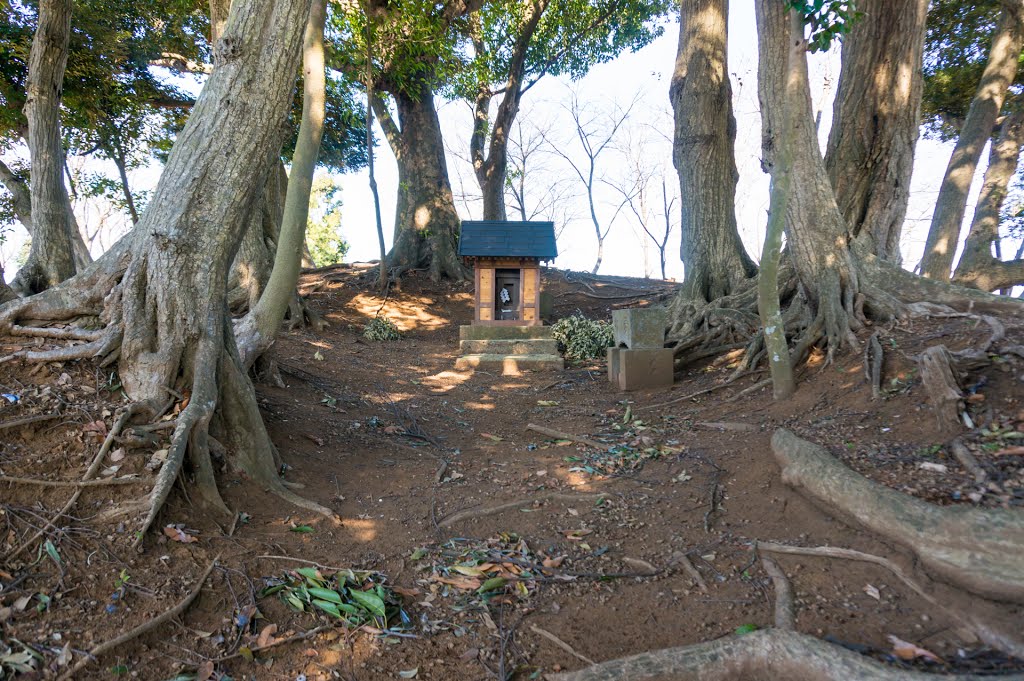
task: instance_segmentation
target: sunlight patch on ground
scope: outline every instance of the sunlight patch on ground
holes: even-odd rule
[[[476,410],[490,411],[494,410],[496,406],[494,403],[472,402],[465,402],[464,405],[468,408]]]
[[[343,526],[350,531],[357,541],[368,542],[375,540],[377,536],[377,527],[374,521],[366,519],[343,518]]]
[[[446,370],[433,375],[422,378],[420,382],[428,387],[433,393],[446,393],[460,386],[472,377],[472,372],[463,372]]]
[[[428,311],[428,307],[434,303],[434,299],[423,297],[405,296],[397,300],[391,299],[386,301],[381,297],[364,293],[360,293],[352,298],[345,308],[355,311],[369,320],[375,317],[383,304],[386,304],[381,314],[391,320],[401,331],[406,332],[416,329],[435,330],[449,324],[451,320]]]
[[[527,383],[506,383],[490,386],[495,390],[516,390],[527,389],[531,387],[531,385]]]

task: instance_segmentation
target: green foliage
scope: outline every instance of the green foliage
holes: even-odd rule
[[[664,28],[657,24],[675,4],[667,0],[552,0],[544,11],[528,43],[522,88],[545,75],[566,75],[575,80],[583,77],[592,66],[612,60],[626,50],[636,51],[660,36]],[[526,8],[531,6],[519,0],[495,0],[486,4],[478,13],[479,21],[474,38],[476,46],[474,59],[455,78],[448,89],[450,95],[474,99],[482,82],[497,90],[508,80],[516,45],[524,36]]]
[[[306,241],[314,262],[318,266],[325,266],[342,262],[349,248],[349,244],[340,235],[341,219],[341,200],[340,187],[330,175],[320,175],[314,181],[310,197],[309,213],[306,231]]]
[[[922,111],[926,134],[944,140],[954,139],[974,97],[987,61],[993,35],[1002,9],[999,0],[984,0],[965,3],[958,0],[932,0],[928,13],[923,74],[924,84]],[[1018,69],[1015,87],[1024,84],[1024,69]]]
[[[856,10],[856,0],[787,0],[787,7],[803,14],[806,25],[810,27],[808,49],[812,52],[820,52],[827,51],[835,41],[840,40],[842,36],[848,33],[854,22],[862,17],[863,13]]]
[[[367,571],[341,571],[329,577],[324,575],[317,568],[306,567],[287,572],[282,578],[267,579],[268,586],[259,593],[260,599],[276,594],[293,609],[305,612],[325,614],[355,627],[370,624],[385,632],[405,628],[412,622],[403,609],[401,597],[388,586],[383,575]]]
[[[401,339],[402,335],[396,324],[386,317],[377,316],[366,325],[364,329],[363,336],[369,340],[376,341],[392,341]]]
[[[560,349],[568,359],[578,361],[604,357],[607,349],[614,344],[614,337],[611,324],[602,320],[593,320],[588,318],[581,313],[577,313],[559,320],[552,326],[554,338],[558,341]]]

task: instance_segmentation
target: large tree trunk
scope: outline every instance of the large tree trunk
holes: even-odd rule
[[[777,139],[783,131],[787,112],[790,117],[792,149],[791,187],[786,207],[786,226],[789,248],[804,294],[813,314],[821,318],[830,350],[857,344],[852,331],[861,327],[854,304],[860,291],[858,269],[846,235],[846,226],[837,206],[818,145],[808,81],[806,56],[799,60],[792,70],[794,100],[786,103],[784,99],[787,56],[791,37],[786,4],[776,0],[757,0],[756,7],[759,49],[758,88],[762,117],[762,168],[771,173],[775,162]]]
[[[988,291],[1012,287],[1024,282],[1024,261],[1005,262],[992,256],[992,244],[999,239],[1000,213],[1008,191],[1009,184],[1016,172],[1024,139],[1024,112],[1016,111],[1003,122],[998,140],[992,143],[988,165],[970,229],[955,275],[954,282]]]
[[[919,134],[922,87],[922,61],[928,0],[861,0],[856,9],[865,13],[843,40],[841,71],[825,162],[837,203],[851,238],[863,240],[866,250],[884,259],[899,263],[900,257],[900,235],[908,204],[915,149]]]
[[[994,34],[987,64],[962,127],[940,188],[921,263],[921,273],[926,277],[943,280],[948,279],[957,247],[969,191],[984,147],[990,137],[1004,102],[1008,88],[1015,78],[1024,38],[1024,0],[1004,0],[1002,16]]]
[[[747,254],[738,235],[734,204],[738,176],[734,156],[736,124],[732,109],[732,95],[727,62],[727,30],[728,0],[682,0],[678,50],[670,91],[675,118],[673,161],[679,176],[681,192],[681,240],[680,255],[685,267],[685,277],[680,299],[708,301],[733,293],[740,284],[756,274],[756,267]]]
[[[236,333],[243,366],[247,367],[273,344],[295,292],[303,255],[310,197],[324,126],[326,95],[324,44],[324,28],[326,17],[326,0],[313,0],[303,44],[303,101],[301,121],[290,174],[287,179],[286,196],[273,269],[263,294],[240,325],[246,332]]]
[[[246,228],[232,265],[228,280],[228,297],[230,309],[237,315],[252,309],[263,293],[272,271],[283,217],[288,181],[288,175],[283,163],[278,156],[268,174],[258,201],[249,214]]]
[[[32,241],[28,260],[16,277],[15,288],[29,294],[44,290],[74,275],[76,270],[72,236],[77,231],[63,177],[64,155],[61,142],[60,111],[61,89],[68,53],[72,8],[72,0],[44,0],[39,4],[38,23],[30,52],[25,113],[28,123],[28,139],[32,168],[31,195]]]
[[[399,273],[409,269],[429,269],[432,278],[467,279],[468,275],[457,254],[457,240],[461,222],[456,211],[448,175],[440,126],[430,87],[424,83],[415,97],[402,92],[393,94],[397,106],[398,120],[397,125],[383,106],[376,106],[376,112],[395,153],[399,172],[399,185],[393,246],[388,258],[390,266]]]

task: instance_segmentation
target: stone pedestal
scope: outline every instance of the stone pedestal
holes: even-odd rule
[[[632,349],[658,349],[664,347],[667,324],[667,312],[666,308],[631,308],[612,311],[612,322],[615,347]]]
[[[672,348],[642,349],[608,348],[608,373],[609,381],[617,385],[619,389],[624,391],[657,389],[671,387],[673,383],[674,353]]]

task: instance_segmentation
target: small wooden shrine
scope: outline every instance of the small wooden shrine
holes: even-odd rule
[[[540,310],[541,279],[540,274],[540,262],[554,260],[557,254],[553,222],[527,221],[464,221],[461,226],[459,254],[467,265],[473,267],[475,272],[475,300],[473,325],[508,326],[542,326]]]

